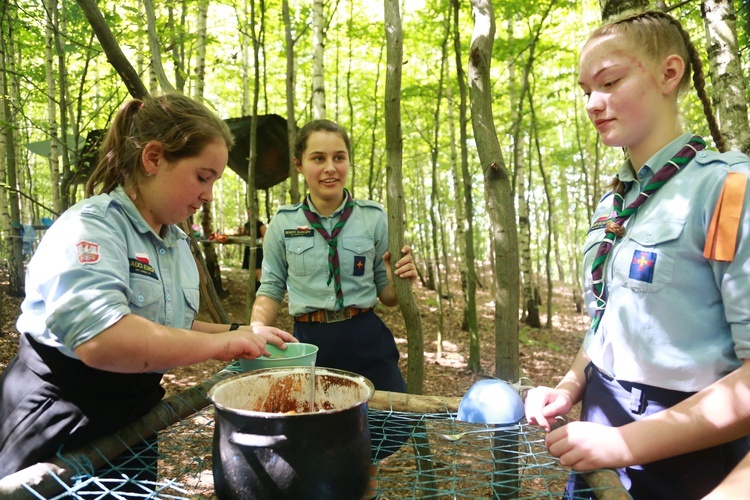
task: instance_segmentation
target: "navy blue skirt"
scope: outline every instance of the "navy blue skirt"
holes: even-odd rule
[[[138,374],[122,374],[93,369],[78,360],[67,357],[54,348],[42,345],[27,335],[21,335],[18,353],[0,377],[0,478],[39,462],[52,459],[58,451],[70,452],[100,437],[111,433],[141,417],[160,401],[165,392],[160,384],[162,375],[158,373]],[[110,463],[114,465],[127,463],[135,466],[129,477],[156,479],[156,437],[149,437],[144,441],[145,453],[129,450]],[[139,460],[133,461],[132,456],[138,456]],[[122,464],[121,472],[127,468]]]
[[[620,480],[634,499],[690,500],[702,498],[717,486],[750,450],[750,444],[746,437],[726,444],[646,464],[617,469]],[[673,406],[695,393],[668,390],[648,385],[615,380],[603,375],[592,363],[586,367],[587,381],[581,411],[581,420],[618,427],[656,413]],[[590,489],[580,475],[573,474],[568,484],[568,498],[595,498],[581,491]]]
[[[300,342],[309,343],[319,347],[315,366],[339,369],[359,374],[369,379],[377,390],[393,392],[406,392],[406,384],[398,365],[399,353],[392,333],[372,309],[342,322],[325,323],[295,322],[294,335]],[[380,460],[395,453],[409,437],[413,426],[412,422],[395,414],[390,414],[381,419],[370,417],[370,428],[373,447],[373,459]]]

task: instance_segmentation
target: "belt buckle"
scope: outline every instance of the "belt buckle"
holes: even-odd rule
[[[332,311],[325,309],[325,318],[327,323],[340,322],[348,319],[345,313],[345,309],[336,311]]]

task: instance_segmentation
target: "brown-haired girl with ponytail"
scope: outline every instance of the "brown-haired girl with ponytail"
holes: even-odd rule
[[[677,97],[689,87],[691,72],[717,149],[726,149],[706,94],[700,56],[679,21],[658,10],[624,16],[596,30],[584,46],[579,63],[579,82],[586,98],[588,115],[605,145],[624,149],[628,156],[620,168],[612,190],[600,200],[584,245],[584,286],[592,322],[570,370],[555,388],[539,387],[528,392],[525,411],[529,421],[550,429],[550,422],[581,401],[581,420],[548,433],[548,451],[577,472],[604,467],[617,468],[622,483],[635,499],[700,499],[716,487],[750,449],[746,436],[750,431],[750,237],[749,194],[746,189],[750,158],[738,152],[710,152],[701,136],[682,130]],[[568,496],[585,499],[593,493],[576,473],[568,483]]]
[[[213,359],[225,361],[268,354],[266,342],[283,348],[285,341],[297,341],[282,330],[267,328],[257,334],[248,326],[215,324],[194,320],[199,307],[199,274],[184,232],[176,226],[212,200],[212,188],[224,171],[233,139],[226,124],[205,106],[179,93],[129,100],[118,112],[104,140],[99,163],[86,186],[89,197],[70,208],[49,228],[29,264],[26,279],[26,295],[16,327],[20,333],[18,353],[0,378],[0,478],[72,450],[137,420],[159,402],[165,393],[160,384],[163,373],[172,368]],[[143,493],[143,481],[155,481],[156,450],[154,437],[139,448],[116,459],[115,478],[128,480],[116,490]]]

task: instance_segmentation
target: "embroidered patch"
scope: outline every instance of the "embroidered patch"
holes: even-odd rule
[[[300,237],[314,237],[314,229],[304,228],[298,228],[296,229],[285,229],[284,234],[285,238]]]
[[[592,224],[588,231],[588,233],[589,233],[596,230],[603,229],[606,225],[607,221],[611,218],[608,216],[602,216],[595,220]]]
[[[80,264],[94,264],[100,261],[99,245],[85,240],[81,240],[76,245],[78,260]]]
[[[639,250],[635,250],[630,266],[629,277],[636,280],[645,282],[652,283],[654,273],[655,261],[657,256],[656,253],[650,252],[646,252]]]
[[[136,260],[145,264],[150,264],[149,256],[148,255],[144,253],[140,253],[136,252],[135,254],[135,258]]]
[[[354,256],[354,263],[353,276],[363,276],[365,271],[366,263],[366,256]]]
[[[155,271],[155,268],[149,264],[141,261],[136,258],[129,258],[130,273],[148,277],[154,279],[158,281],[158,276]]]

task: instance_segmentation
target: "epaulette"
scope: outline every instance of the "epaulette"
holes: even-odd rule
[[[703,254],[705,258],[717,261],[730,262],[734,259],[739,228],[743,207],[748,177],[745,173],[729,171],[725,180],[710,223]]]
[[[365,207],[378,209],[384,212],[385,212],[385,210],[383,206],[379,203],[371,200],[365,199],[354,199],[355,204],[361,207]]]
[[[303,202],[297,202],[299,203],[283,205],[278,208],[278,212],[291,212],[299,210],[301,207]]]

